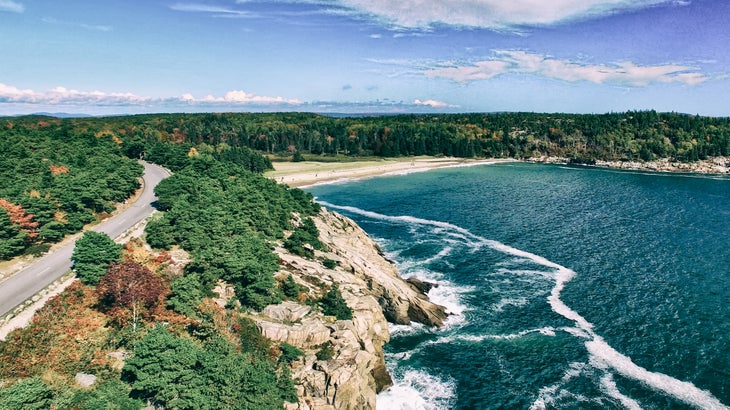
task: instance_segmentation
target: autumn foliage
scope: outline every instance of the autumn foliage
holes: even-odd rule
[[[139,319],[145,316],[154,308],[160,304],[168,291],[161,278],[153,273],[147,268],[133,261],[126,261],[119,263],[111,263],[106,273],[100,280],[96,289],[100,304],[109,311],[110,316],[123,324],[130,321],[136,329]]]
[[[4,198],[0,198],[0,206],[6,210],[12,224],[19,226],[21,230],[28,233],[28,241],[34,241],[38,235],[37,227],[38,229],[38,222],[33,221],[34,215],[26,213],[22,206],[13,203]]]

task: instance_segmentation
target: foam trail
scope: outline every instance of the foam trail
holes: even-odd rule
[[[711,409],[729,409],[709,392],[701,389],[691,383],[682,381],[662,373],[652,372],[637,365],[628,357],[618,352],[593,331],[594,326],[560,299],[560,295],[566,283],[573,279],[576,273],[570,269],[553,262],[541,256],[478,236],[463,228],[446,222],[429,220],[410,216],[389,216],[348,206],[339,206],[323,202],[319,202],[325,206],[350,212],[374,219],[401,223],[427,225],[451,231],[450,236],[463,238],[470,246],[477,248],[482,244],[500,252],[529,260],[535,263],[555,270],[555,284],[547,298],[552,310],[576,323],[575,334],[588,339],[585,345],[591,357],[592,364],[599,368],[612,368],[624,376],[634,379],[653,389],[658,390],[696,407]]]
[[[607,395],[616,399],[626,408],[630,410],[642,410],[641,405],[636,401],[622,394],[617,387],[612,374],[607,373],[600,379],[601,386],[601,390],[605,392]]]

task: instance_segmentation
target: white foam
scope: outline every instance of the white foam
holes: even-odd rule
[[[663,373],[653,372],[637,365],[628,357],[618,352],[593,331],[594,325],[570,308],[559,297],[566,283],[573,279],[576,273],[570,269],[553,262],[541,256],[509,246],[494,240],[489,240],[473,234],[464,228],[445,222],[429,220],[410,216],[388,216],[352,207],[344,207],[323,203],[323,205],[356,213],[370,218],[401,223],[428,225],[452,231],[451,238],[463,238],[469,246],[477,247],[484,244],[495,250],[520,258],[527,259],[535,263],[555,270],[554,276],[555,284],[547,299],[553,311],[576,323],[576,333],[589,339],[584,343],[590,355],[590,363],[602,369],[612,368],[624,376],[634,379],[653,389],[661,391],[689,404],[697,407],[711,409],[729,409],[709,392],[701,389],[689,382],[681,381]],[[531,408],[545,408],[539,406],[538,399]],[[457,304],[454,310],[460,309]]]
[[[492,305],[492,309],[497,312],[502,312],[506,306],[513,306],[518,307],[525,306],[528,302],[527,297],[519,297],[517,298],[502,298],[496,303]]]
[[[630,410],[641,410],[642,408],[638,402],[631,398],[621,393],[618,388],[615,382],[611,373],[607,373],[600,379],[601,390],[607,395],[617,400],[626,408]]]
[[[415,322],[413,322],[409,325],[404,325],[389,323],[388,326],[391,337],[398,336],[406,336],[422,332],[426,328],[425,325]]]
[[[452,408],[455,397],[455,382],[451,380],[444,380],[422,371],[410,370],[404,373],[403,377],[396,380],[394,386],[377,395],[376,408],[390,410],[438,410]]]
[[[628,357],[618,352],[599,336],[593,334],[593,339],[585,343],[586,347],[591,355],[592,364],[600,368],[612,368],[624,376],[637,380],[651,388],[662,391],[688,404],[705,409],[729,409],[710,393],[697,387],[691,383],[679,380],[662,373],[652,372],[637,365]]]

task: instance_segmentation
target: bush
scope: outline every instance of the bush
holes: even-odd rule
[[[300,357],[304,356],[304,352],[297,348],[283,341],[279,347],[281,354],[279,361],[287,364],[292,362],[296,360]]]
[[[352,319],[352,310],[346,303],[336,283],[325,295],[325,296],[320,299],[319,304],[321,307],[324,314],[334,316],[339,320],[348,320]]]
[[[332,359],[334,355],[334,351],[331,344],[328,342],[321,345],[319,350],[315,353],[317,360],[319,360],[326,361]]]

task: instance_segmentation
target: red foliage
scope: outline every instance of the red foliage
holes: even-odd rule
[[[147,268],[133,261],[128,260],[121,263],[112,263],[105,274],[101,279],[96,289],[100,302],[110,309],[110,316],[116,316],[118,321],[122,313],[119,309],[127,309],[132,312],[132,320],[136,322],[138,315],[144,314],[146,310],[154,307],[162,302],[167,290],[161,278],[153,273]]]
[[[21,230],[29,234],[28,240],[32,241],[36,239],[38,235],[38,231],[37,230],[39,223],[32,220],[34,216],[33,214],[26,214],[21,205],[17,205],[9,201],[4,198],[0,198],[0,207],[5,209],[12,223],[20,226]]]

